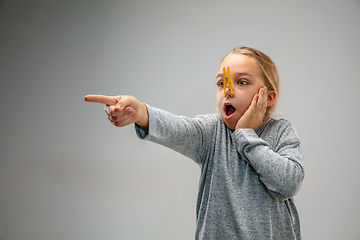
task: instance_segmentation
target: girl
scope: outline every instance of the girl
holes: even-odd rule
[[[194,119],[175,115],[142,103],[132,96],[119,96],[113,97],[98,95],[89,95],[85,97],[86,101],[106,104],[105,111],[113,125],[120,127],[134,123],[138,137],[155,142],[177,151],[194,160],[201,168],[196,212],[197,218],[196,239],[300,239],[300,226],[298,214],[292,198],[299,188],[304,177],[303,158],[300,148],[300,142],[291,124],[284,119],[276,120],[272,118],[279,93],[279,78],[276,66],[268,56],[254,48],[242,47],[233,50],[221,61],[217,77],[217,85],[216,98],[218,113],[198,116]],[[231,84],[224,82],[223,67],[230,69]]]

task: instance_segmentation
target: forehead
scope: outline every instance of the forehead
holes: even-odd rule
[[[253,58],[243,54],[237,54],[231,53],[221,62],[218,73],[222,73],[223,66],[224,67],[230,67],[230,71],[232,72],[234,71],[239,73],[246,72],[254,76],[259,75],[260,73],[260,69],[257,63]]]

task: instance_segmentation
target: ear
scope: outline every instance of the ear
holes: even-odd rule
[[[267,95],[267,107],[269,107],[273,105],[274,104],[277,97],[277,95],[275,91],[272,90],[268,92]]]

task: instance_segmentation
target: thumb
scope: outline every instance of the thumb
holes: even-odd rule
[[[133,102],[133,100],[134,98],[130,96],[122,96],[117,98],[118,101],[115,107],[115,111],[118,112],[122,111],[123,110],[128,107],[135,111],[134,109],[135,109]]]

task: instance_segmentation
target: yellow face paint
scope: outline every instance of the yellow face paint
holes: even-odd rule
[[[230,73],[230,69],[231,68],[227,67],[227,72],[224,66],[223,70],[223,74],[224,88],[224,93],[225,95],[225,91],[227,87],[229,87],[230,93],[233,94],[234,94],[232,86],[232,83]]]

